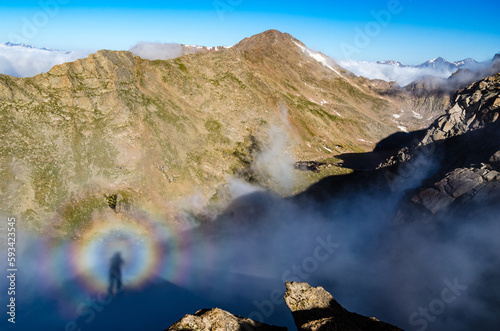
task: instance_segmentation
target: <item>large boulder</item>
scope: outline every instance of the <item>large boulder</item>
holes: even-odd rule
[[[246,318],[234,315],[228,312],[218,308],[212,309],[204,309],[197,312],[193,315],[186,315],[166,330],[169,331],[193,330],[202,331],[230,331],[234,330],[249,331],[286,331],[288,328],[274,326],[262,323]]]
[[[315,288],[304,282],[286,282],[286,288],[285,299],[286,303],[291,310],[298,330],[318,331],[339,330],[345,331],[372,330],[402,330],[396,327],[378,320],[372,317],[367,317],[354,313],[348,311],[341,306],[324,288],[320,287]]]

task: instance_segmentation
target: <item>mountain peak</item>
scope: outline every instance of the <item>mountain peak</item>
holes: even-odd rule
[[[260,38],[266,38],[266,39],[274,41],[280,39],[278,38],[282,38],[291,37],[291,35],[287,33],[284,33],[278,30],[274,29],[271,29],[255,35],[249,38],[257,37]]]
[[[255,35],[251,37],[244,39],[234,47],[241,49],[257,48],[258,49],[271,45],[282,44],[295,40],[294,37],[287,33],[283,33],[275,29],[271,29]]]
[[[428,63],[445,62],[450,62],[441,57],[438,57],[434,59],[428,61]]]

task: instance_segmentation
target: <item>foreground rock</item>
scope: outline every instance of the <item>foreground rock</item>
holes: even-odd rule
[[[286,282],[286,288],[285,299],[286,303],[291,310],[298,330],[323,330],[321,331],[333,330],[402,330],[394,326],[380,321],[375,318],[371,318],[347,311],[325,290],[321,287],[314,288],[304,282]]]
[[[254,330],[263,331],[284,331],[288,328],[274,326],[254,321],[250,319],[234,315],[218,308],[208,310],[208,309],[201,310],[192,315],[187,315],[167,329],[167,331],[193,330],[206,331],[220,331],[233,330],[250,331]]]

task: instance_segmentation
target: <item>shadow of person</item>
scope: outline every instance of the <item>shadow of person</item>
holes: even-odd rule
[[[119,293],[122,289],[122,277],[121,268],[124,263],[124,261],[121,256],[121,252],[116,252],[111,259],[110,263],[109,276],[109,283],[108,292],[110,295]],[[116,292],[113,291],[116,289]]]

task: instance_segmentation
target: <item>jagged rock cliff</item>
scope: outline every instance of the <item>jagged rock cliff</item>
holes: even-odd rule
[[[436,162],[434,175],[424,181],[423,186],[408,193],[409,197],[402,202],[404,206],[398,216],[398,220],[417,220],[425,222],[440,217],[458,215],[465,217],[470,213],[477,214],[481,209],[498,206],[497,202],[500,197],[500,176],[497,157],[500,153],[500,121],[498,121],[500,110],[500,73],[475,83],[457,92],[453,98],[454,102],[445,115],[438,118],[429,128],[422,139],[403,149],[385,165],[393,165],[399,162],[406,162],[419,155],[424,155],[429,162]]]
[[[345,331],[364,330],[402,330],[396,327],[378,320],[372,317],[367,317],[354,313],[348,311],[344,308],[326,291],[321,287],[314,288],[304,282],[286,282],[286,292],[284,297],[287,305],[291,310],[298,330],[310,331],[329,330],[341,330]]]

